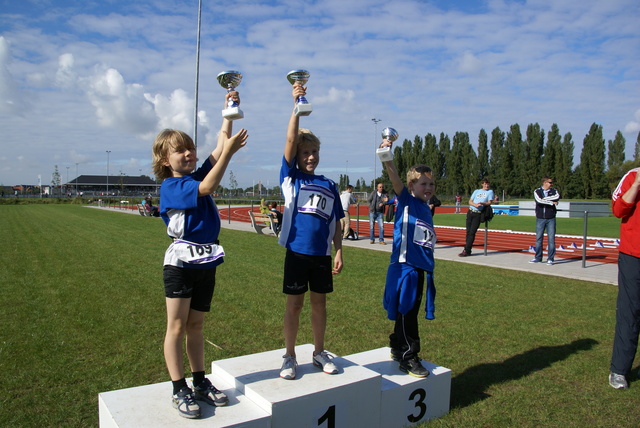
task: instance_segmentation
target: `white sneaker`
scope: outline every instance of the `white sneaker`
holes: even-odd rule
[[[546,264],[550,266],[553,265],[554,265],[554,261],[552,260],[548,260]]]
[[[626,379],[624,375],[618,374],[611,372],[609,376],[609,382],[610,386],[616,389],[626,389],[628,388],[628,384]]]
[[[280,377],[284,379],[291,380],[295,379],[296,375],[296,370],[297,362],[295,357],[288,355],[283,355],[284,360],[281,368]]]
[[[324,373],[330,374],[334,374],[338,373],[338,369],[332,361],[331,362],[332,358],[326,351],[322,351],[322,352],[318,354],[313,356],[313,360],[312,361],[314,365],[322,369]]]

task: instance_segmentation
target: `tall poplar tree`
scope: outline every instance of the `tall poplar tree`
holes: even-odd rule
[[[607,149],[607,168],[606,177],[608,185],[608,189],[612,192],[613,191],[624,174],[623,167],[625,160],[625,156],[626,140],[620,131],[618,130],[614,139],[608,141]]]
[[[541,164],[541,176],[548,176],[558,180],[558,184],[554,183],[554,187],[558,188],[559,192],[561,189],[561,185],[567,183],[561,183],[557,178],[560,167],[561,147],[561,137],[558,125],[554,123],[551,128],[547,136],[547,141],[543,151],[543,154]],[[561,191],[560,195],[564,195]]]
[[[507,181],[505,184],[505,189],[510,196],[521,196],[525,194],[525,188],[522,179],[523,161],[524,163],[522,135],[518,124],[513,124],[510,128],[505,141],[505,177]]]
[[[544,143],[545,132],[541,129],[540,125],[537,123],[528,125],[526,133],[526,139],[523,146],[524,154],[524,160],[522,170],[522,175],[523,191],[526,196],[528,188],[531,191],[539,186],[541,170],[541,165]]]
[[[605,142],[602,132],[602,126],[595,123],[593,123],[588,133],[583,140],[583,146],[580,158],[580,172],[582,180],[583,190],[583,196],[588,199],[592,199],[606,196],[606,185],[604,172],[605,160]]]
[[[489,176],[489,160],[488,141],[488,137],[486,131],[482,128],[479,133],[478,140],[478,149],[477,153],[478,165],[478,177],[482,178]]]
[[[495,189],[506,189],[507,180],[505,175],[506,169],[506,154],[504,146],[505,140],[505,133],[497,126],[492,132],[490,147],[489,173],[488,174],[492,183],[492,187]]]

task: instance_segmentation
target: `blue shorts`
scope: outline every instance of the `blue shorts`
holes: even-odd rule
[[[284,266],[283,293],[293,295],[305,294],[309,289],[314,292],[325,294],[333,291],[333,281],[331,261],[331,256],[314,256],[301,254],[287,249]]]
[[[165,293],[166,298],[191,298],[190,308],[202,312],[209,312],[215,285],[215,281],[216,267],[208,269],[197,269],[183,268],[167,265],[163,270]]]

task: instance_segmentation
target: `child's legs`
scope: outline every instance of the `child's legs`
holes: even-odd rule
[[[166,298],[167,322],[167,326],[164,344],[164,355],[167,367],[171,380],[174,381],[184,378],[183,357],[182,345],[186,330],[187,321],[189,316],[191,298]]]
[[[421,348],[420,343],[418,317],[422,306],[422,296],[424,289],[424,271],[418,269],[418,280],[416,296],[416,300],[411,310],[405,315],[398,313],[394,327],[394,331],[390,336],[390,347],[394,350],[401,351],[400,359],[410,359],[417,356]]]
[[[312,329],[314,340],[314,354],[321,353],[324,349],[324,339],[326,328],[326,322],[327,318],[326,309],[326,294],[320,293],[310,292],[311,316]]]
[[[287,295],[286,305],[284,317],[284,331],[286,351],[287,355],[295,356],[295,346],[299,324],[299,319],[304,303],[304,294],[300,294],[298,295]]]
[[[205,371],[204,352],[204,346],[203,327],[205,315],[207,313],[191,309],[190,309],[186,327],[186,350],[190,366],[192,372]]]

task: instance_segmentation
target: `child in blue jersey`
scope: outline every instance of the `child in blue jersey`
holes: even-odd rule
[[[197,161],[195,145],[191,138],[182,131],[166,129],[157,134],[153,147],[153,167],[156,177],[163,181],[161,187],[160,214],[167,226],[167,232],[172,241],[165,253],[163,274],[166,300],[167,328],[164,343],[164,356],[173,387],[172,403],[181,416],[188,418],[200,418],[200,408],[196,400],[216,406],[222,406],[228,404],[228,398],[205,378],[203,325],[206,312],[209,312],[215,285],[216,266],[223,262],[224,250],[218,243],[220,220],[212,195],[219,185],[230,160],[234,153],[246,144],[247,133],[244,129],[230,137],[233,122],[223,119],[217,145],[199,169],[195,170]],[[186,350],[193,378],[193,390],[186,385],[183,362],[183,343],[186,335]],[[232,92],[226,95],[225,103],[230,96],[239,102],[237,93]]]
[[[279,244],[287,248],[284,267],[283,291],[287,296],[284,320],[284,332],[286,349],[280,375],[284,379],[295,379],[297,363],[295,347],[300,315],[304,302],[305,293],[310,289],[311,319],[314,341],[313,364],[329,374],[338,373],[337,368],[324,348],[324,340],[326,325],[326,294],[333,291],[332,275],[340,273],[343,267],[340,219],[344,216],[336,184],[322,175],[314,175],[319,161],[320,140],[307,129],[299,129],[299,118],[292,112],[289,122],[280,176],[281,186],[285,200],[282,224],[279,236]],[[306,88],[297,83],[292,90],[294,100],[306,94]],[[336,251],[332,267],[331,258],[332,242]]]
[[[436,235],[433,225],[431,211],[428,203],[434,192],[435,185],[431,168],[425,165],[414,165],[407,173],[407,188],[399,177],[392,159],[384,163],[397,197],[397,206],[394,222],[394,235],[391,259],[387,274],[383,303],[389,319],[395,321],[394,331],[390,336],[391,357],[399,362],[399,370],[417,377],[426,377],[430,372],[423,366],[419,357],[420,347],[418,320],[425,280],[427,284],[425,311],[427,319],[434,319],[435,286],[433,276]],[[379,147],[391,147],[392,143],[385,139]]]

